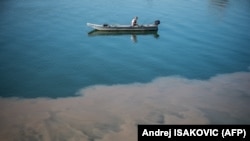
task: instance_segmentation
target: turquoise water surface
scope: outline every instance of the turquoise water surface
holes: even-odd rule
[[[84,87],[99,84],[111,85],[116,84],[127,84],[137,82],[148,82],[158,77],[177,75],[193,79],[207,79],[218,74],[229,73],[241,71],[248,71],[250,64],[250,48],[249,44],[250,34],[250,16],[249,1],[245,0],[237,1],[233,0],[175,1],[159,1],[149,0],[127,1],[122,2],[120,1],[110,0],[101,2],[96,0],[91,1],[83,0],[70,1],[64,0],[59,2],[53,0],[45,1],[33,0],[19,1],[12,0],[1,2],[0,43],[0,78],[0,88],[2,97],[62,97],[75,95],[76,91]],[[158,33],[158,39],[151,35],[136,35],[137,41],[135,44],[131,39],[131,35],[113,36],[87,36],[92,29],[86,26],[87,22],[97,23],[122,24],[130,24],[130,21],[135,15],[139,17],[139,24],[146,24],[151,23],[158,19],[161,21]]]
[[[0,140],[11,141],[18,140],[55,141],[59,140],[84,141],[135,141],[137,137],[137,124],[250,124],[250,113],[249,109],[250,93],[250,0],[128,0],[124,1],[112,0],[10,0],[0,0],[0,108]],[[85,24],[89,22],[99,24],[129,24],[134,15],[139,17],[138,24],[149,24],[157,20],[161,21],[158,33],[132,34],[89,34],[93,30]]]

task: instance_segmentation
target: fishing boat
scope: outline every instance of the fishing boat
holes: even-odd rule
[[[161,21],[157,20],[152,24],[146,24],[133,26],[129,25],[115,25],[103,24],[99,24],[87,23],[87,26],[91,27],[96,30],[105,31],[157,31],[158,29],[158,25],[161,23],[159,22]]]

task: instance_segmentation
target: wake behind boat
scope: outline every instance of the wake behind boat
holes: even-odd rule
[[[157,20],[152,24],[136,25],[137,26],[125,25],[117,25],[101,24],[101,25],[99,24],[87,23],[87,26],[92,27],[94,29],[104,31],[157,31],[158,29],[158,25],[161,23],[159,22],[161,21]]]

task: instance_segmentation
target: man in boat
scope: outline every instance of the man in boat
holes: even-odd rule
[[[138,17],[137,16],[133,18],[131,22],[131,26],[137,26],[138,24],[137,23]]]

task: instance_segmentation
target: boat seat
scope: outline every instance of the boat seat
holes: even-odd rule
[[[106,24],[103,24],[103,27],[108,27],[110,25]]]

